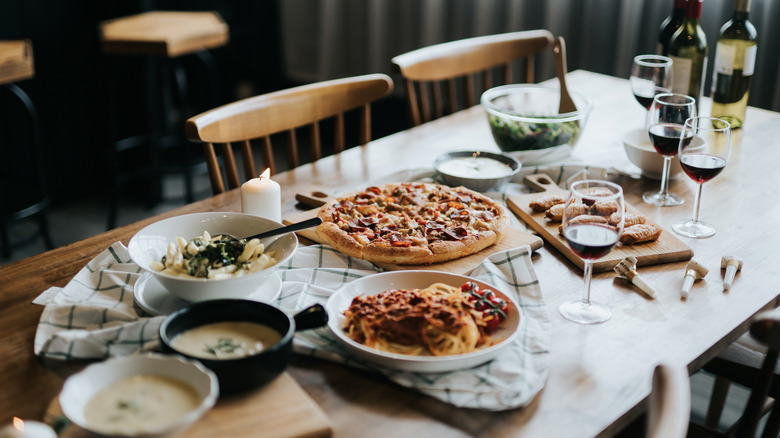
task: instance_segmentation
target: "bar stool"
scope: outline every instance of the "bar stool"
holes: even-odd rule
[[[120,191],[124,183],[134,175],[143,175],[150,185],[147,201],[150,207],[163,200],[163,175],[169,173],[180,173],[184,175],[186,203],[194,201],[193,172],[199,169],[205,174],[205,162],[194,163],[182,130],[188,101],[188,78],[180,59],[186,55],[192,55],[203,63],[210,87],[210,105],[216,105],[218,100],[218,85],[216,64],[209,50],[223,46],[228,42],[228,27],[217,12],[151,11],[126,17],[105,21],[100,24],[100,36],[103,53],[113,55],[143,56],[145,60],[146,112],[147,126],[145,134],[120,138],[116,111],[120,103],[116,101],[115,92],[111,93],[112,99],[114,143],[109,152],[112,177],[112,194],[109,205],[108,228],[115,228],[119,206]],[[123,152],[139,148],[146,145],[145,162],[138,168],[125,170],[121,168]],[[174,93],[178,99],[178,106],[174,102]],[[113,87],[119,86],[115,77]],[[117,69],[113,68],[113,74],[118,75]]]
[[[32,45],[30,40],[0,41],[0,85],[12,95],[14,101],[18,99],[25,111],[8,110],[4,119],[9,132],[4,131],[0,138],[0,154],[8,161],[0,174],[0,183],[3,190],[0,205],[0,245],[4,259],[10,257],[12,247],[38,237],[38,233],[16,242],[10,242],[8,227],[11,223],[27,218],[33,217],[37,218],[39,232],[43,239],[47,249],[53,249],[53,245],[48,226],[47,209],[50,203],[50,195],[47,189],[45,177],[42,146],[37,113],[30,97],[15,82],[32,78],[34,73]],[[8,118],[25,112],[29,118],[29,140],[16,139],[15,135],[24,133]],[[9,100],[8,107],[13,103]]]

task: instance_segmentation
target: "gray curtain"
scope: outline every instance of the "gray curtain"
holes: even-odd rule
[[[290,79],[301,82],[310,82],[375,72],[391,73],[390,59],[395,55],[424,46],[467,37],[522,30],[545,28],[567,40],[569,70],[582,69],[627,78],[633,55],[655,52],[659,25],[672,9],[672,0],[281,0],[280,6],[284,69]],[[780,111],[780,25],[780,0],[752,0],[750,19],[758,29],[759,45],[756,69],[749,103],[754,106]],[[707,37],[710,62],[705,89],[709,91],[716,40],[720,26],[732,17],[733,0],[704,0],[701,23]],[[552,56],[537,63],[537,78],[546,79],[555,76]]]

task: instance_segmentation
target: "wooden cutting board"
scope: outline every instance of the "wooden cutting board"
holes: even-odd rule
[[[501,241],[469,256],[454,260],[426,265],[400,265],[385,263],[375,263],[380,267],[387,270],[430,270],[450,272],[464,275],[468,274],[475,268],[487,257],[498,252],[530,244],[531,250],[537,250],[543,246],[544,241],[539,237],[523,231],[511,228]],[[283,223],[288,224],[308,219],[316,216],[318,209],[313,209],[284,218]],[[313,228],[296,232],[301,236],[318,243],[323,243]]]
[[[245,437],[262,438],[309,438],[330,436],[332,431],[328,418],[320,408],[288,373],[283,373],[264,388],[244,394],[220,398],[216,405],[179,436],[183,438]],[[50,403],[43,420],[56,429],[63,421],[64,417],[57,398]],[[67,427],[59,433],[59,438],[78,438],[91,436],[86,431],[71,423],[67,423]]]
[[[550,177],[544,174],[534,174],[526,177],[524,183],[538,192],[513,196],[507,198],[507,206],[533,229],[582,270],[585,263],[570,248],[558,230],[559,223],[554,223],[547,220],[544,213],[534,213],[529,206],[529,202],[541,196],[555,194],[568,195],[567,191],[558,187]],[[619,244],[609,253],[600,259],[595,261],[593,267],[594,272],[601,272],[611,270],[622,260],[629,255],[637,258],[637,265],[648,265],[688,260],[693,257],[693,250],[665,229],[657,241],[632,245],[625,245]],[[637,214],[641,213],[627,202],[626,207],[628,213]]]

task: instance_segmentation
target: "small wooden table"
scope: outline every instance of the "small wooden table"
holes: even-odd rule
[[[722,174],[704,187],[701,215],[717,226],[719,232],[710,239],[684,241],[695,251],[694,259],[710,269],[708,277],[695,285],[688,301],[679,298],[685,261],[639,268],[642,275],[660,294],[653,302],[609,271],[594,276],[593,296],[612,307],[613,317],[606,323],[586,327],[563,320],[556,309],[562,301],[581,294],[582,272],[547,243],[532,258],[552,320],[551,372],[546,386],[527,408],[497,413],[459,409],[392,384],[377,375],[306,357],[296,357],[289,372],[331,419],[335,436],[501,436],[556,437],[611,436],[643,411],[655,364],[662,361],[685,365],[693,372],[746,330],[752,315],[775,304],[780,287],[780,274],[774,256],[780,244],[780,204],[774,201],[780,182],[777,164],[780,160],[780,114],[749,107],[744,129],[735,132],[732,160]],[[48,286],[64,286],[85,263],[116,240],[126,244],[137,230],[164,217],[199,211],[239,211],[239,194],[231,191],[146,220],[117,229],[0,268],[0,327],[5,339],[0,345],[0,424],[9,421],[12,415],[38,419],[63,382],[37,363],[32,351],[33,339],[41,308],[30,302]],[[274,176],[282,186],[283,216],[297,213],[294,194],[318,191],[337,193],[416,164],[429,166],[440,152],[457,149],[495,149],[483,110],[475,107]],[[569,87],[594,99],[595,107],[574,156],[601,165],[625,165],[627,161],[620,138],[621,133],[643,124],[644,111],[634,100],[627,80],[577,70],[569,75]],[[695,184],[683,176],[673,181],[670,188],[686,197],[686,205],[672,208],[653,207],[641,202],[641,193],[659,187],[659,181],[625,179],[626,200],[663,227],[691,215]],[[720,257],[729,254],[741,255],[746,264],[729,292],[722,292]]]
[[[4,84],[13,83],[18,81],[32,78],[34,75],[34,69],[32,45],[31,40],[0,40],[0,85]]]
[[[216,48],[225,45],[229,39],[228,26],[216,12],[165,11],[152,11],[106,21],[100,24],[100,39],[105,53],[166,56],[171,58],[203,50]]]

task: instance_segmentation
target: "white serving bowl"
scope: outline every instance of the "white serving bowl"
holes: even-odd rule
[[[438,156],[434,162],[434,168],[442,177],[447,184],[453,187],[462,186],[478,192],[482,192],[494,190],[500,190],[519,172],[522,165],[517,159],[505,154],[482,151],[452,151]],[[471,169],[458,169],[447,166],[458,159],[471,159],[474,164]],[[498,166],[504,173],[496,175],[494,166]],[[478,166],[479,161],[485,161],[492,166]],[[464,172],[469,170],[473,172]]]
[[[218,382],[215,374],[199,363],[176,356],[166,356],[155,354],[148,354],[109,359],[89,366],[80,372],[71,376],[67,379],[59,396],[59,402],[66,417],[73,423],[94,435],[102,437],[170,437],[182,432],[215,405],[219,395]],[[92,397],[99,391],[115,382],[137,375],[155,375],[179,380],[194,388],[199,399],[199,404],[168,427],[156,430],[150,429],[138,434],[127,435],[95,430],[85,418],[85,407]]]
[[[187,240],[200,236],[207,230],[211,235],[226,233],[241,238],[283,226],[282,224],[263,218],[247,214],[228,212],[209,212],[184,215],[165,219],[148,226],[137,232],[129,242],[128,249],[131,259],[140,267],[151,274],[171,293],[188,302],[195,302],[228,298],[246,298],[261,287],[267,281],[271,281],[271,276],[278,266],[290,258],[297,248],[298,240],[294,233],[289,233],[277,238],[273,237],[261,240],[266,245],[265,252],[275,252],[276,264],[265,269],[238,277],[222,279],[212,279],[177,276],[160,272],[151,268],[151,263],[160,260],[167,252],[168,243],[180,236]]]
[[[651,142],[646,128],[637,128],[624,133],[622,139],[626,154],[631,162],[642,170],[642,176],[652,179],[660,180],[663,172],[663,156],[656,151]],[[676,178],[682,171],[678,157],[674,156],[672,160],[670,168],[670,178]],[[704,144],[703,138],[695,136],[693,141],[695,146],[700,146]]]

